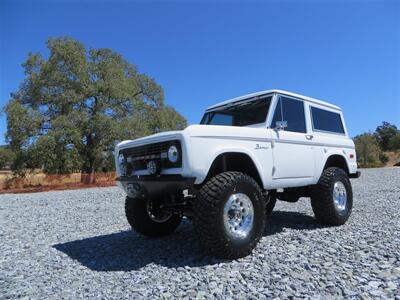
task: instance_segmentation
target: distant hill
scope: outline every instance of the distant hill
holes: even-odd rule
[[[391,167],[395,165],[400,163],[400,152],[384,152],[384,154],[386,154],[389,159],[385,166],[386,167]]]

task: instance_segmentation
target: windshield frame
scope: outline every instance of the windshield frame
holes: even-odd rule
[[[274,99],[275,97],[275,93],[268,93],[266,94],[260,95],[232,102],[210,109],[206,110],[203,115],[200,122],[201,125],[214,126],[219,126],[240,127],[267,127],[267,122],[271,113],[271,109],[273,108]],[[240,105],[244,105],[250,102],[261,100],[265,99],[265,101],[269,98],[271,100],[267,109],[268,109],[265,120],[262,122],[243,126],[231,125],[226,125],[204,124],[206,118],[210,118],[209,117],[211,113],[219,113],[222,115],[230,115],[223,112],[225,111],[223,110]]]

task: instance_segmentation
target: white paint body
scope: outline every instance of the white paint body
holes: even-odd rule
[[[118,160],[119,150],[154,143],[177,139],[181,141],[182,149],[182,168],[163,169],[160,174],[178,174],[184,177],[195,177],[195,184],[203,183],[215,158],[224,153],[233,152],[246,154],[251,158],[255,165],[261,178],[264,189],[271,189],[306,186],[317,183],[321,175],[328,157],[332,155],[339,155],[345,158],[350,175],[357,172],[356,154],[353,141],[349,138],[341,109],[334,105],[315,99],[279,90],[271,90],[243,96],[226,101],[210,107],[206,111],[211,111],[221,106],[263,95],[271,94],[272,100],[265,123],[246,127],[203,125],[192,125],[181,131],[165,132],[134,140],[123,141],[116,146],[116,159],[117,173],[120,174]],[[279,95],[288,96],[304,101],[305,114],[307,129],[307,133],[301,133],[272,129],[271,121]],[[344,128],[345,134],[335,134],[317,131],[313,130],[310,111],[310,105],[340,114]],[[147,170],[136,171],[134,175],[148,175]]]

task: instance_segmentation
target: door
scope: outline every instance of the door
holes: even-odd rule
[[[283,96],[279,96],[271,126],[271,128],[275,128],[272,134],[273,146],[273,162],[274,164],[272,178],[277,179],[306,178],[312,178],[314,175],[314,151],[311,140],[312,136],[307,134],[307,130],[304,105],[303,101],[294,98]],[[280,122],[278,129],[276,126],[276,122]]]

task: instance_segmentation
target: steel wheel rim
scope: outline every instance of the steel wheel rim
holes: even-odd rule
[[[333,188],[333,198],[336,210],[339,212],[343,212],[346,208],[347,200],[347,191],[345,185],[340,181],[336,181]]]
[[[235,193],[230,196],[224,206],[223,216],[225,229],[229,236],[238,239],[244,239],[248,236],[250,232],[253,227],[254,219],[254,211],[253,204],[251,200],[246,194],[242,193]]]
[[[164,213],[155,215],[152,211],[153,210],[153,206],[151,201],[148,201],[147,204],[147,212],[151,220],[157,223],[163,223],[169,220],[172,216],[172,214],[168,213]]]

